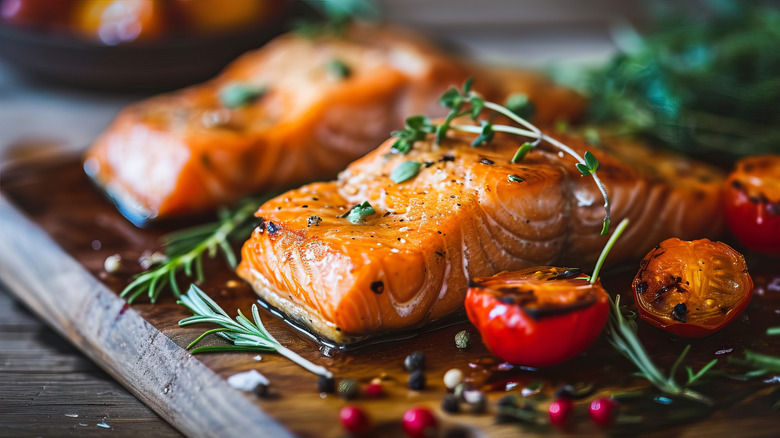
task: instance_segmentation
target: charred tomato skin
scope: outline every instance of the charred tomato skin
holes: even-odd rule
[[[743,245],[756,252],[774,256],[780,256],[780,155],[764,155],[745,158],[737,162],[735,169],[728,177],[724,191],[724,200],[726,219],[731,231]]]
[[[712,335],[739,317],[749,304],[753,293],[753,282],[743,256],[731,247],[721,242],[713,242],[707,239],[684,241],[677,238],[669,238],[651,250],[640,263],[640,269],[631,284],[640,317],[645,321],[658,328],[683,338],[699,338]]]
[[[467,293],[465,304],[468,317],[481,333],[483,342],[492,353],[503,360],[515,364],[536,367],[555,365],[580,354],[598,337],[607,320],[609,308],[608,296],[599,283],[591,285],[585,275],[563,276],[557,274],[568,268],[539,267],[513,272],[501,273],[491,277],[474,280]],[[534,308],[534,301],[543,303]]]

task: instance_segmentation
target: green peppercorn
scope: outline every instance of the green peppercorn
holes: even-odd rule
[[[341,397],[347,400],[350,400],[356,397],[359,391],[359,385],[354,379],[350,378],[340,380],[338,387],[338,392]]]
[[[470,345],[470,336],[469,331],[463,330],[458,332],[455,336],[455,343],[457,348],[462,349],[467,349]]]

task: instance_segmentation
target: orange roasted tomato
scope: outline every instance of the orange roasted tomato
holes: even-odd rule
[[[493,354],[510,363],[534,367],[558,364],[579,354],[592,343],[599,334],[607,321],[609,307],[608,296],[599,283],[591,285],[579,269],[556,267],[535,267],[518,271],[501,273],[491,277],[474,279],[466,297],[465,306],[469,319],[480,331],[483,342]]]
[[[657,327],[682,337],[704,337],[716,332],[737,318],[746,308],[752,296],[753,284],[743,256],[726,244],[705,239],[693,241],[682,241],[676,237],[664,241],[649,253],[640,263],[640,269],[632,283],[635,298],[641,318]]]
[[[780,155],[763,155],[744,158],[737,163],[736,167],[727,180],[727,186],[724,192],[725,199],[726,219],[732,232],[745,246],[754,251],[769,255],[780,256]]]

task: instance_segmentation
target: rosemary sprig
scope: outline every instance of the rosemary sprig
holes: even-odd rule
[[[780,326],[776,326],[778,327],[771,327],[767,329],[766,334],[770,336],[780,336]]]
[[[213,352],[257,351],[270,352],[274,351],[286,357],[314,374],[331,378],[333,374],[325,368],[314,364],[285,347],[280,343],[265,329],[259,316],[257,305],[253,304],[251,308],[253,321],[245,317],[239,309],[235,320],[231,319],[224,310],[195,285],[191,285],[189,291],[180,297],[178,304],[183,305],[192,312],[193,316],[179,320],[179,326],[184,326],[201,323],[215,323],[222,327],[209,330],[202,334],[187,347],[193,354]],[[209,334],[215,334],[229,341],[233,345],[221,345],[194,347]]]
[[[221,210],[217,221],[171,233],[165,236],[163,245],[167,256],[166,260],[135,276],[132,282],[125,287],[119,296],[127,298],[127,302],[131,303],[142,294],[146,293],[152,303],[155,303],[161,292],[168,285],[176,298],[181,297],[181,292],[175,276],[181,271],[188,277],[195,276],[200,283],[204,280],[202,258],[205,252],[211,258],[215,257],[218,251],[222,251],[229,266],[235,269],[237,260],[228,240],[234,237],[248,234],[250,231],[247,226],[252,224],[250,220],[260,204],[271,196],[261,198],[246,198],[233,211]]]
[[[530,150],[539,145],[543,141],[577,159],[576,167],[583,176],[592,176],[604,199],[605,214],[601,234],[606,236],[610,227],[610,200],[605,187],[597,175],[598,161],[589,151],[582,156],[563,143],[545,134],[537,127],[505,106],[485,100],[471,89],[473,81],[470,77],[464,84],[461,89],[451,88],[440,97],[439,103],[450,110],[442,123],[437,125],[432,123],[427,117],[418,115],[407,119],[405,129],[393,132],[392,135],[398,139],[391,148],[391,152],[405,154],[409,152],[415,142],[425,139],[427,134],[434,133],[436,143],[440,145],[449,130],[478,134],[471,145],[475,147],[492,142],[496,131],[533,139],[533,142],[524,142],[511,160],[512,164],[521,161]],[[502,115],[521,126],[497,125],[488,120],[477,120],[485,108]],[[454,124],[455,120],[463,116],[470,116],[472,120],[478,121],[480,125],[468,125]]]
[[[752,368],[756,371],[763,371],[763,373],[770,372],[780,372],[780,357],[756,353],[746,349],[744,352],[745,357],[741,359],[733,357],[729,357],[729,363],[733,363],[744,366],[748,366]]]
[[[678,384],[675,379],[675,374],[690,349],[690,345],[686,346],[671,368],[668,376],[664,375],[652,361],[636,334],[636,324],[632,321],[627,320],[623,315],[620,309],[620,295],[617,295],[614,300],[610,300],[611,308],[607,325],[606,335],[610,344],[624,356],[635,364],[639,371],[638,375],[646,379],[658,389],[663,392],[671,395],[683,397],[706,404],[711,406],[712,400],[688,387],[700,379],[718,362],[715,358],[695,373],[691,367],[686,367],[688,378],[686,383],[682,385]]]

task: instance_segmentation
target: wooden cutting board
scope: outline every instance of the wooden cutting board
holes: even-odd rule
[[[143,252],[159,248],[159,238],[173,227],[139,229],[124,220],[84,175],[77,159],[49,160],[3,172],[0,205],[0,276],[16,296],[48,323],[175,427],[190,436],[287,436],[334,437],[346,435],[338,421],[338,412],[347,402],[363,407],[373,419],[372,436],[400,436],[403,411],[420,404],[433,408],[440,422],[440,436],[466,431],[468,436],[558,435],[553,428],[533,428],[520,424],[496,424],[494,414],[446,414],[438,408],[445,391],[441,376],[450,368],[461,368],[474,386],[486,390],[491,404],[508,393],[520,395],[525,389],[544,409],[556,388],[565,383],[592,382],[596,391],[587,399],[576,403],[576,425],[566,432],[573,435],[592,435],[600,432],[587,419],[587,401],[599,395],[646,386],[646,381],[630,376],[636,369],[602,339],[582,355],[562,365],[540,370],[499,365],[480,343],[477,331],[465,320],[403,339],[370,345],[350,352],[322,347],[266,310],[260,311],[267,328],[280,342],[312,361],[328,368],[339,378],[351,377],[363,384],[381,377],[386,395],[375,400],[361,396],[348,402],[334,395],[317,393],[316,376],[274,353],[233,353],[191,355],[185,347],[211,325],[179,327],[176,322],[190,314],[166,292],[156,305],[140,300],[131,306],[117,295],[140,268],[136,261]],[[778,384],[765,378],[742,382],[723,381],[699,389],[717,400],[717,408],[692,420],[673,420],[681,404],[653,405],[646,424],[620,426],[612,431],[631,434],[642,432],[663,436],[776,436],[780,431],[780,413],[771,407],[780,397]],[[697,369],[716,356],[725,364],[727,355],[740,355],[746,346],[763,353],[779,354],[779,339],[765,336],[765,327],[780,325],[780,274],[776,261],[748,258],[758,291],[745,317],[712,338],[694,343],[687,363]],[[233,316],[238,308],[246,313],[258,297],[217,258],[205,264],[207,281],[200,286]],[[658,365],[667,369],[686,344],[668,339],[663,333],[640,323],[640,336]],[[271,381],[271,396],[263,398],[232,388],[226,381],[233,374],[255,368]],[[402,368],[405,356],[417,350],[427,354],[427,388],[421,392],[406,389],[407,372]],[[622,270],[604,274],[604,282],[610,292],[622,294],[630,303],[630,281],[636,264],[629,264]],[[105,258],[120,253],[127,270],[114,276],[103,272]],[[472,334],[472,346],[463,352],[455,347],[453,334],[465,329]],[[629,400],[620,408],[628,414],[647,407]]]

